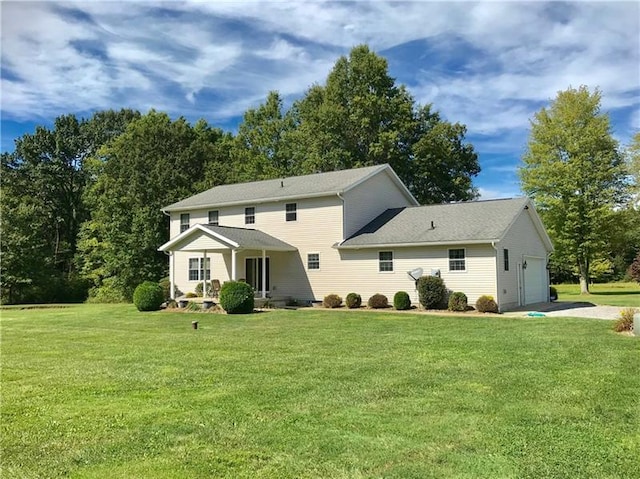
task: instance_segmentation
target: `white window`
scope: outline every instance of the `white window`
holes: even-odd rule
[[[465,251],[464,247],[459,249],[449,249],[449,271],[466,271],[466,266]]]
[[[185,231],[189,228],[190,224],[190,216],[187,212],[187,214],[181,214],[180,217],[180,231],[181,233]]]
[[[255,224],[255,207],[248,207],[246,208],[245,209],[245,224]]]
[[[286,205],[286,220],[287,222],[292,221],[296,221],[297,219],[297,204],[295,203],[289,203],[287,204]]]
[[[379,254],[379,272],[393,272],[393,251],[380,251]]]
[[[214,226],[218,226],[219,224],[219,211],[217,210],[213,210],[208,212],[208,224]]]
[[[309,253],[307,256],[307,266],[308,270],[319,270],[320,268],[320,257],[319,253]]]
[[[206,272],[204,266],[204,258],[189,258],[189,268],[188,273],[189,281],[201,281],[205,279],[205,272],[206,274],[206,280],[211,280],[211,259],[206,257]]]

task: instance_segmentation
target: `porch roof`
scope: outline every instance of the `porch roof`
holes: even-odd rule
[[[275,251],[280,251],[284,252],[297,251],[297,248],[260,230],[244,228],[223,226],[216,226],[200,224],[196,224],[191,227],[158,248],[159,251],[174,251],[176,246],[194,234],[203,233],[211,237],[228,246],[229,249],[249,249]]]

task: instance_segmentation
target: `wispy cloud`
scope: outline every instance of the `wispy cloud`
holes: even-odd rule
[[[1,101],[3,118],[17,121],[48,119],[67,112],[88,113],[97,109],[131,107],[144,111],[154,108],[190,118],[205,117],[214,124],[238,117],[248,108],[259,105],[270,90],[277,90],[291,102],[314,83],[323,82],[338,56],[347,53],[354,45],[366,43],[389,59],[392,71],[420,103],[431,103],[449,120],[464,123],[487,171],[485,154],[511,155],[506,168],[516,164],[525,143],[530,117],[563,89],[583,85],[603,90],[603,109],[616,113],[616,134],[623,144],[640,124],[640,4],[636,2],[406,2],[256,1],[239,2],[148,2],[144,1],[52,2],[0,2],[2,58]]]

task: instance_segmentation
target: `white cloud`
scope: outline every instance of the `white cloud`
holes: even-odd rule
[[[392,49],[413,41],[424,41],[438,50],[439,57],[424,55],[417,49],[406,67],[406,82],[419,102],[431,102],[450,120],[465,123],[472,134],[497,135],[527,129],[532,114],[566,87],[584,85],[602,88],[604,109],[637,107],[640,88],[639,4],[632,2],[608,3],[586,2],[561,3],[481,2],[326,2],[251,1],[247,2],[88,2],[64,4],[65,14],[57,3],[2,2],[2,68],[19,78],[18,82],[2,73],[2,114],[13,118],[46,117],[66,112],[125,106],[166,109],[173,113],[192,112],[197,116],[234,117],[263,100],[269,90],[278,89],[284,97],[300,96],[313,83],[323,81],[338,55],[359,43],[369,43],[373,49],[393,53]],[[78,43],[89,43],[102,49],[103,58],[77,48]],[[445,58],[460,60],[460,68],[454,70],[442,63]],[[469,51],[459,53],[460,44],[468,46]],[[77,9],[82,15],[69,14],[68,9]],[[637,128],[638,114],[630,115]]]

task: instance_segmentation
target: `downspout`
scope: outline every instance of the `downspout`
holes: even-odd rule
[[[547,292],[547,302],[551,302],[550,285],[551,287],[550,280],[550,271],[549,267],[551,252],[548,252],[546,256],[546,264],[545,264],[547,284],[546,286]]]
[[[496,280],[496,299],[498,306],[498,310],[501,312],[500,284],[499,263],[499,254],[498,249],[496,245],[496,241],[491,241],[491,245],[495,251],[495,268],[496,276],[495,274]]]

